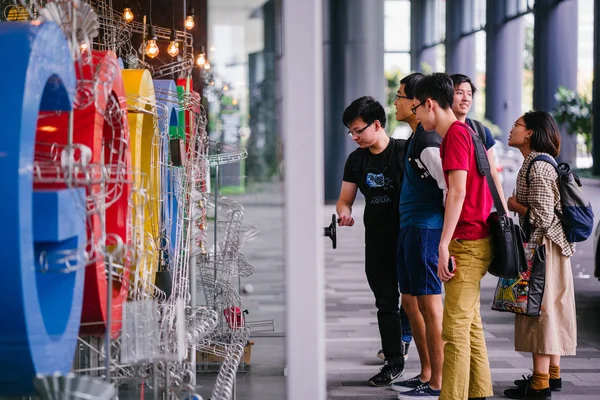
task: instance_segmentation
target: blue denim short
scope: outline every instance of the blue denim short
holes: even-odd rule
[[[397,271],[400,291],[401,293],[416,296],[441,294],[442,285],[437,275],[438,263],[438,249],[441,237],[442,229],[432,229],[409,227],[400,228],[397,256]]]

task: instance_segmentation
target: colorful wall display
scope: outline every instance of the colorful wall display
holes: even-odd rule
[[[0,292],[0,317],[3,322],[0,334],[0,396],[34,394],[32,378],[37,374],[66,373],[71,370],[81,315],[84,273],[84,268],[74,268],[72,272],[64,273],[64,260],[58,255],[66,251],[81,248],[85,242],[85,221],[76,213],[74,201],[84,195],[79,189],[56,189],[39,192],[33,190],[35,132],[39,111],[68,111],[72,109],[75,86],[75,72],[67,44],[61,30],[52,23],[0,23],[0,53],[10,56],[10,62],[0,62],[0,72],[5,78],[0,99],[0,117],[3,122],[3,139],[0,143],[0,181],[4,193],[11,193],[0,198],[0,239],[2,243],[2,274],[3,288]]]

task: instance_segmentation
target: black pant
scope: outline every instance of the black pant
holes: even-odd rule
[[[402,328],[399,313],[399,292],[396,268],[396,244],[389,246],[385,242],[380,242],[375,245],[366,244],[366,274],[369,285],[375,297],[375,304],[378,310],[377,315],[379,330],[385,359],[397,363],[404,363],[401,339]]]

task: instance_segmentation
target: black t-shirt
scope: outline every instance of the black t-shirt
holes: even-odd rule
[[[358,188],[364,196],[366,201],[363,219],[365,227],[365,238],[366,244],[389,246],[394,253],[396,249],[399,223],[399,213],[398,208],[401,179],[400,167],[401,163],[399,152],[403,152],[404,140],[390,138],[390,142],[384,151],[378,154],[374,154],[368,149],[358,148],[349,155],[345,165],[343,181],[357,184]]]

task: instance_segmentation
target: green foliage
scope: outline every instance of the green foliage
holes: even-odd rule
[[[265,71],[264,79],[254,87],[250,94],[249,105],[249,125],[252,132],[247,144],[248,156],[246,162],[246,172],[250,181],[268,181],[279,175],[282,164],[282,160],[279,156],[280,141],[277,135],[277,123],[275,89],[275,73],[273,68],[267,68]]]
[[[585,95],[581,95],[576,92],[560,86],[554,97],[558,101],[552,113],[557,123],[565,125],[569,131],[569,134],[581,134],[584,138],[586,147],[588,152],[591,152],[592,140],[592,102]]]

